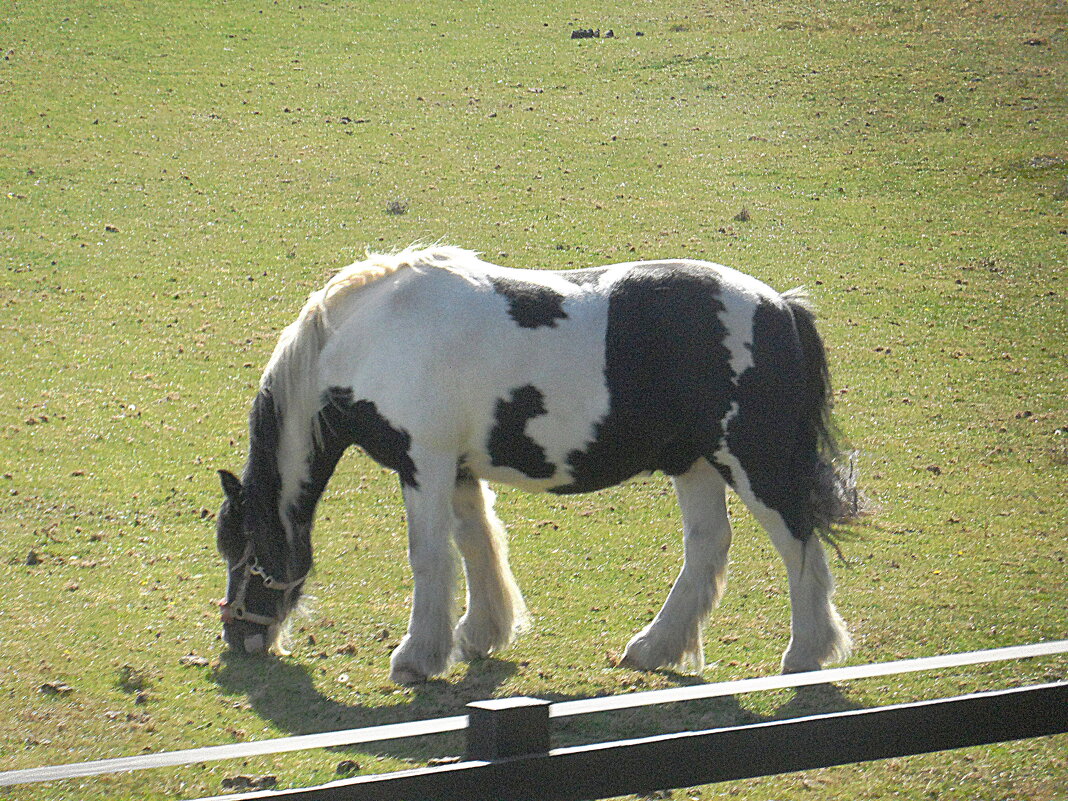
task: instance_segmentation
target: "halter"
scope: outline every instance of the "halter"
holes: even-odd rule
[[[243,575],[232,603],[220,602],[224,624],[235,620],[244,621],[269,627],[280,623],[282,619],[249,612],[244,605],[250,579],[254,575],[259,576],[267,589],[280,591],[284,593],[282,608],[288,607],[289,598],[293,590],[305,581],[307,575],[290,582],[279,581],[268,574],[255,557],[253,544],[249,542],[240,561],[230,569],[234,570],[244,567]]]

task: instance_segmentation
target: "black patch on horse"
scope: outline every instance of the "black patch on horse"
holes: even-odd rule
[[[546,460],[544,449],[524,432],[528,421],[547,412],[543,393],[531,384],[512,390],[510,401],[498,399],[495,414],[496,422],[489,435],[487,450],[494,466],[513,468],[531,478],[550,478],[556,471],[556,467]]]
[[[324,443],[328,443],[333,438],[332,450],[342,449],[350,444],[358,445],[373,459],[383,466],[397,472],[404,485],[418,489],[415,465],[410,455],[411,435],[407,431],[393,427],[387,419],[379,413],[375,404],[368,400],[353,400],[352,389],[335,387],[325,392],[325,404],[320,414]],[[340,456],[339,451],[331,466],[328,459],[324,466],[329,465],[330,472]]]
[[[751,490],[764,505],[779,512],[794,536],[805,541],[812,534],[813,524],[808,508],[810,489],[805,483],[811,481],[811,465],[803,463],[805,455],[816,454],[817,444],[811,437],[805,442],[805,430],[800,424],[802,417],[802,400],[810,390],[806,385],[803,354],[791,315],[765,300],[757,308],[753,323],[753,367],[742,374],[737,390],[738,412],[731,420],[727,430],[727,444],[748,476]]]
[[[255,531],[255,553],[263,567],[274,575],[283,575],[285,566],[286,532],[278,510],[278,500],[281,489],[281,480],[277,461],[282,418],[269,389],[261,389],[254,399],[249,416],[250,444],[249,456],[241,482],[244,489],[242,501],[242,515],[245,531]],[[239,552],[226,554],[229,558],[240,557]]]
[[[727,332],[719,316],[723,309],[717,275],[697,266],[681,263],[632,269],[613,286],[609,299],[606,339],[606,383],[609,395],[609,412],[597,426],[595,440],[586,449],[573,451],[568,458],[574,481],[551,491],[559,493],[582,493],[611,486],[642,472],[660,470],[672,476],[686,472],[698,458],[714,453],[722,436],[721,421],[731,406],[733,386],[729,351],[723,343]],[[579,271],[579,275],[564,274],[585,283],[594,277],[591,271]]]
[[[509,315],[520,327],[534,329],[541,327],[555,327],[557,319],[567,319],[567,315],[561,307],[565,296],[547,287],[537,284],[496,277],[490,279],[496,292],[509,300]]]

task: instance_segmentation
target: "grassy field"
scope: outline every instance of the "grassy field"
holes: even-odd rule
[[[224,657],[215,607],[225,577],[213,544],[218,468],[241,468],[246,409],[274,341],[314,286],[365,251],[438,240],[476,249],[507,266],[554,269],[677,255],[707,257],[751,272],[781,290],[805,283],[819,303],[836,381],[838,419],[857,450],[878,515],[844,539],[837,600],[856,637],[855,664],[1068,637],[1068,214],[1068,6],[1063,2],[698,2],[631,0],[579,4],[508,2],[43,2],[7,2],[0,14],[0,353],[0,649],[0,770],[217,744],[451,714],[473,699],[521,694],[560,699],[678,685],[693,678],[613,668],[621,647],[659,606],[681,561],[679,522],[669,484],[660,476],[588,497],[550,498],[502,491],[498,511],[510,526],[514,564],[536,627],[500,658],[454,668],[445,680],[406,690],[387,682],[388,654],[404,631],[410,586],[395,479],[356,452],[345,459],[320,509],[314,611],[299,627],[295,654],[272,663]],[[1065,736],[674,792],[671,799],[1064,799],[1068,792]],[[816,694],[781,693],[652,712],[560,731],[560,743],[886,703],[1064,678],[1068,659],[861,682]],[[460,751],[455,738],[362,751],[313,752],[9,790],[10,798],[190,798],[222,791],[226,778],[276,776],[279,788],[329,781],[346,759],[373,773]],[[760,529],[738,506],[729,593],[705,631],[708,681],[772,674],[789,635],[784,571]],[[613,29],[613,38],[571,40],[575,28]]]

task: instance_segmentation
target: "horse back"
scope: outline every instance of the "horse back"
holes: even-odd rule
[[[753,278],[721,266],[692,261],[638,262],[574,271],[526,271],[497,267],[465,254],[460,258],[413,263],[354,295],[322,353],[319,389],[373,404],[377,415],[420,447],[455,452],[460,463],[472,474],[536,490],[580,492],[603,488],[645,471],[684,472],[696,459],[714,453],[725,438],[725,422],[743,387],[757,377],[765,395],[781,394],[801,379],[800,352],[788,307],[777,293]]]

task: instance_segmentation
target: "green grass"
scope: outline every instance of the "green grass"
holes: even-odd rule
[[[406,690],[388,684],[387,655],[404,630],[410,587],[396,481],[357,453],[347,458],[323,502],[317,532],[316,611],[301,625],[295,655],[270,664],[223,658],[214,600],[225,578],[213,544],[217,468],[240,468],[246,407],[275,339],[313,287],[366,250],[443,239],[513,266],[552,269],[684,254],[712,258],[755,274],[780,289],[806,283],[819,303],[838,390],[838,419],[861,454],[866,487],[881,509],[843,545],[850,564],[836,564],[839,604],[857,639],[855,664],[1066,637],[1068,346],[1068,90],[1064,3],[1018,2],[656,4],[435,3],[9,3],[0,14],[0,259],[0,526],[5,577],[0,584],[0,770],[452,714],[468,701],[517,693],[559,699],[674,685],[688,678],[612,668],[621,647],[660,605],[681,560],[677,510],[663,478],[566,500],[502,491],[498,511],[510,525],[514,566],[537,626],[499,659],[453,669],[444,681]],[[1068,786],[1064,736],[675,792],[673,798],[1062,798]],[[558,734],[562,743],[904,700],[1064,678],[1065,659],[858,682],[823,695],[781,693],[574,725]],[[737,505],[730,591],[706,630],[707,681],[775,672],[789,623],[783,571],[764,535]],[[220,792],[225,776],[272,774],[284,788],[328,781],[343,758],[373,773],[460,750],[455,737],[364,752],[314,752],[10,790],[10,798],[188,798]],[[615,39],[569,40],[578,27],[614,28]],[[51,681],[73,688],[58,697],[39,690]],[[189,652],[209,659],[207,667],[179,663]]]

